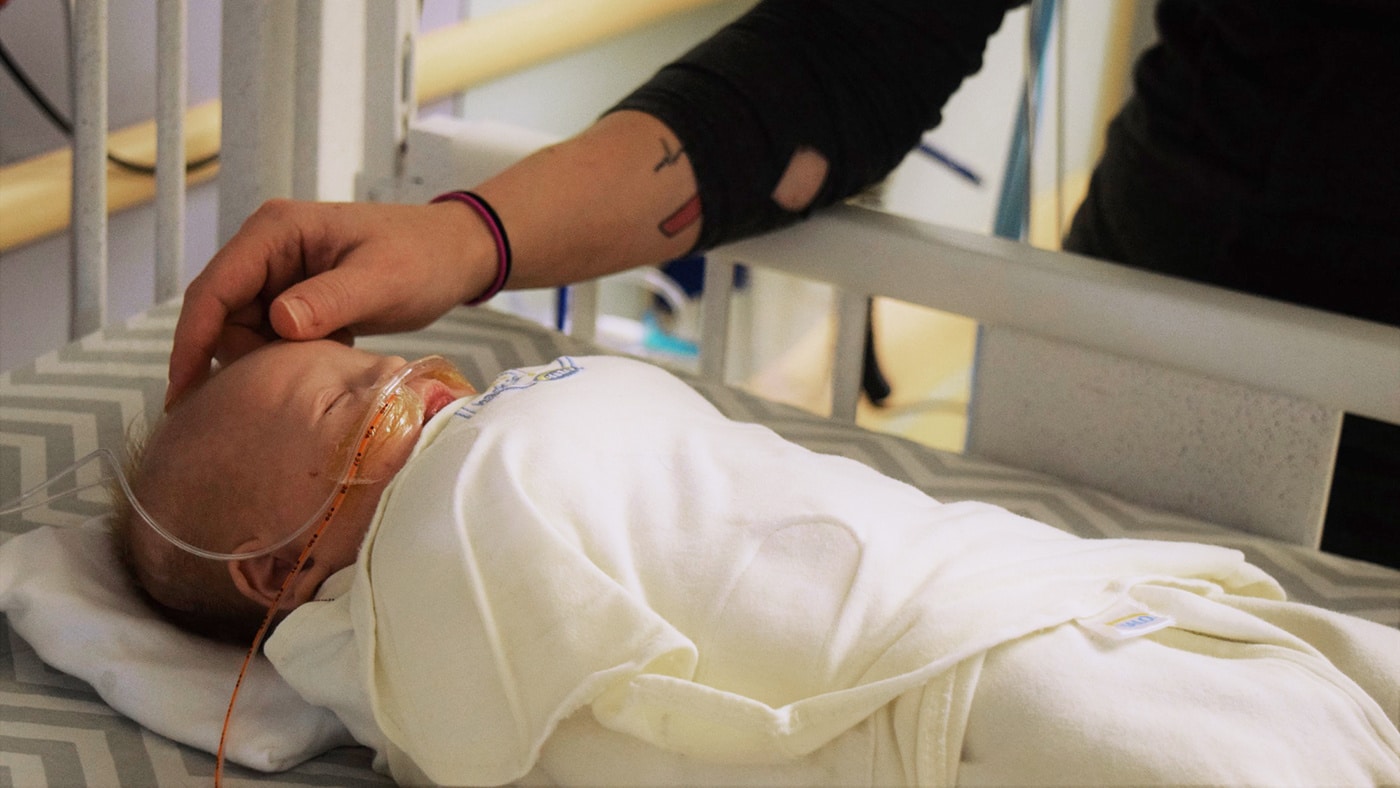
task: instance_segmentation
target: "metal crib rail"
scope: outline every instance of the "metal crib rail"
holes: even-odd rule
[[[96,330],[106,323],[108,258],[106,197],[107,181],[106,143],[108,120],[107,82],[108,60],[107,30],[108,12],[106,0],[78,0],[73,9],[73,37],[71,44],[74,80],[74,142],[71,228],[72,306],[70,321],[70,338],[76,338]]]
[[[156,230],[154,295],[157,304],[179,294],[184,255],[186,188],[186,165],[185,126],[187,70],[187,0],[159,0],[157,8],[157,97]]]
[[[967,316],[984,324],[1010,327],[1095,349],[1266,390],[1392,423],[1400,423],[1400,328],[1370,322],[1207,286],[1075,255],[1045,251],[1022,244],[931,225],[854,206],[841,206],[798,226],[724,247],[711,258],[764,266],[833,284],[846,294],[845,312],[860,317],[859,304],[868,296],[885,296]],[[701,348],[705,373],[716,372],[722,355]],[[849,382],[835,393],[838,404],[847,399],[852,410],[857,388]],[[715,314],[701,332],[707,340],[723,325]],[[724,272],[715,272],[714,290],[707,281],[707,294],[725,291]],[[847,352],[837,359],[859,365],[859,352]]]

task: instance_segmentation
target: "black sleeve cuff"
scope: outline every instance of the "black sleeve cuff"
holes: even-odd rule
[[[695,171],[705,220],[697,247],[704,249],[795,222],[810,212],[850,196],[883,178],[940,118],[941,108],[966,76],[979,70],[985,41],[999,26],[1009,0],[766,0],[659,73],[613,108],[638,110],[657,117],[679,137]],[[807,146],[827,157],[830,167],[826,182],[809,209],[796,214],[773,203],[772,193],[794,152]]]

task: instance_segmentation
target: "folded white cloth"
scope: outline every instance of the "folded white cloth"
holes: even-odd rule
[[[0,607],[15,630],[46,664],[89,683],[111,707],[155,732],[212,753],[217,750],[224,717],[246,648],[212,642],[177,629],[141,603],[116,559],[104,519],[98,518],[81,527],[41,527],[0,544]],[[328,710],[307,703],[281,679],[264,658],[252,662],[236,707],[226,751],[229,760],[262,771],[282,771],[335,747],[356,743]]]
[[[1013,688],[979,701],[990,673],[1017,675],[1001,652],[1024,642],[1049,673],[1074,675],[1081,650],[1103,654],[1093,671],[1111,670],[1122,645],[1091,630],[1091,619],[1126,599],[1209,628],[1196,635],[1174,628],[1130,640],[1181,658],[1207,688],[1238,678],[1233,668],[1213,677],[1214,661],[1289,660],[1315,676],[1305,695],[1322,695],[1356,742],[1314,742],[1308,753],[1351,757],[1358,773],[1400,778],[1400,736],[1374,700],[1309,645],[1278,627],[1216,600],[1282,597],[1277,584],[1232,550],[1194,544],[1078,539],[988,504],[938,502],[855,461],[810,452],[761,427],[729,421],[681,382],[651,366],[616,358],[565,359],[548,366],[507,373],[484,394],[438,415],[384,498],[357,565],[339,577],[331,599],[302,606],[279,628],[266,649],[281,673],[312,702],[330,706],[401,782],[483,785],[537,779],[568,783],[935,784],[988,775],[1003,781],[1037,781],[1037,774],[984,744],[1017,710]],[[1189,722],[1183,735],[1206,772],[1179,772],[1186,750],[1121,769],[1140,750],[1089,731],[1093,756],[1059,772],[1069,780],[1178,782],[1180,774],[1238,775],[1210,746],[1209,705],[1196,693],[1162,693],[1150,704],[1130,705],[1077,686],[1066,707],[1047,690],[1038,725],[1057,725],[1073,736],[1078,705],[1116,704],[1148,730],[1158,721]],[[1175,642],[1183,638],[1259,643],[1229,656]],[[1292,711],[1302,702],[1270,672],[1249,702],[1284,694]],[[1263,783],[1282,773],[1252,758],[1249,779]],[[1315,721],[1299,718],[1303,739],[1317,734]],[[1072,630],[1069,646],[1048,636]],[[969,741],[979,761],[963,764]],[[1082,716],[1115,725],[1116,715]]]
[[[1082,626],[1063,626],[989,650],[982,667],[962,746],[957,782],[963,785],[1295,785],[1390,785],[1400,779],[1400,737],[1395,728],[1400,710],[1400,633],[1384,626],[1288,602],[1196,593],[1160,584],[1142,584],[1130,592],[1137,608],[1172,617],[1174,625],[1151,636],[1113,642]],[[1322,644],[1343,646],[1350,653],[1331,660],[1269,618],[1300,625],[1300,631],[1331,629]]]

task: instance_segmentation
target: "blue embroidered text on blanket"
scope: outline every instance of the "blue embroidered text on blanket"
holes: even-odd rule
[[[974,503],[941,504],[854,461],[811,453],[761,427],[728,421],[681,382],[654,368],[624,359],[585,358],[507,374],[483,395],[435,418],[385,498],[344,594],[300,608],[278,629],[267,650],[286,678],[312,701],[330,706],[403,782],[499,784],[538,770],[560,782],[940,783],[1018,773],[1000,770],[981,733],[1005,713],[1031,720],[1025,709],[1006,708],[1004,675],[1018,675],[1020,652],[1072,675],[1054,655],[1129,653],[1067,622],[1090,617],[1131,594],[1180,619],[1170,646],[1161,635],[1132,641],[1130,659],[1149,662],[1168,652],[1193,670],[1187,749],[1154,754],[1151,744],[1089,736],[1085,779],[1156,781],[1301,778],[1294,763],[1336,749],[1354,762],[1354,774],[1376,782],[1400,776],[1400,736],[1378,702],[1305,642],[1228,602],[1236,598],[1277,599],[1277,585],[1231,550],[1189,544],[1077,539],[995,507]],[[1209,687],[1235,685],[1245,659],[1284,661],[1312,677],[1304,701],[1283,699],[1272,685],[1227,702],[1266,704],[1249,712],[1276,728],[1275,710],[1299,716],[1300,732],[1231,755],[1229,771],[1211,772]],[[1150,724],[1176,696],[1166,691],[1136,709],[1090,693],[1045,715],[1074,714],[1076,704],[1118,703],[1121,714]],[[1366,654],[1400,641],[1393,629],[1363,627]],[[1255,643],[1247,654],[1213,653],[1217,640]],[[978,743],[975,763],[963,763],[967,743]],[[1207,765],[1192,773],[1178,751]],[[1337,780],[1335,759],[1318,759]]]

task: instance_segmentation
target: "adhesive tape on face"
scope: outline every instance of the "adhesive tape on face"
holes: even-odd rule
[[[411,381],[425,378],[438,381],[455,391],[472,389],[460,372],[449,362],[439,356],[430,356],[411,363],[397,372],[381,386],[374,408],[383,410],[381,415],[372,410],[356,432],[346,437],[330,460],[330,473],[342,483],[365,484],[383,481],[390,471],[382,451],[393,438],[421,426],[424,420],[427,406],[418,390],[407,385]],[[352,455],[363,444],[360,466],[352,479],[346,478],[355,459]],[[370,429],[375,431],[366,443],[364,432]]]

